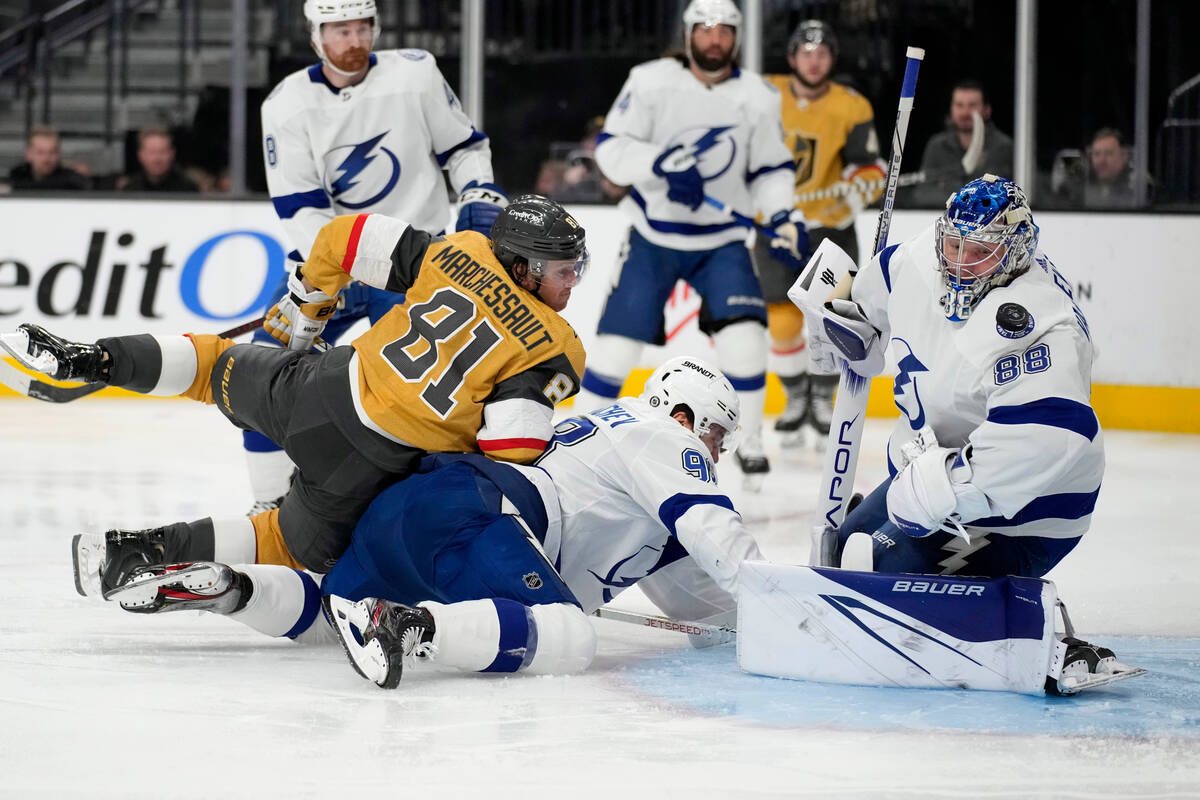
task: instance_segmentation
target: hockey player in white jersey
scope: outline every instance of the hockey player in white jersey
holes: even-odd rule
[[[304,11],[319,62],[288,76],[276,86],[261,107],[267,182],[271,198],[290,248],[291,268],[306,258],[321,227],[341,213],[372,212],[403,219],[419,230],[439,235],[445,229],[451,212],[443,177],[444,169],[460,199],[456,230],[474,230],[486,235],[508,198],[494,183],[488,138],[474,127],[428,52],[416,49],[371,51],[381,32],[375,0],[305,0]],[[292,466],[277,444],[252,431],[244,436],[256,512],[274,507],[288,489]],[[404,297],[356,283],[344,290],[340,307],[323,332],[326,340],[334,343],[351,326],[365,317],[373,324]],[[286,277],[279,285],[276,297],[289,295]],[[254,341],[274,343],[266,331],[259,331]]]
[[[836,559],[852,538],[869,544],[874,570],[882,572],[1041,577],[1063,558],[1087,531],[1104,472],[1103,436],[1090,402],[1093,347],[1087,322],[1073,298],[1069,284],[1038,245],[1038,231],[1024,192],[1010,180],[987,174],[950,196],[945,214],[915,239],[884,249],[854,278],[851,301],[830,301],[823,324],[809,324],[818,358],[846,358],[856,373],[867,376],[880,373],[889,342],[898,367],[893,390],[901,414],[887,448],[891,476],[848,515],[837,533]]]
[[[759,548],[716,481],[716,461],[738,427],[738,397],[720,372],[695,359],[677,358],[657,369],[639,398],[626,397],[603,409],[563,420],[545,454],[531,468],[506,464],[471,455],[430,456],[417,474],[381,493],[358,524],[351,546],[319,587],[309,574],[277,566],[196,564],[148,568],[109,596],[130,610],[147,612],[195,608],[224,613],[265,633],[309,640],[329,630],[320,619],[318,598],[325,592],[327,610],[356,669],[382,686],[395,687],[406,663],[422,657],[467,671],[572,672],[586,668],[595,653],[595,634],[586,616],[635,583],[667,614],[692,621],[733,611],[736,577],[744,560],[762,560]]]
[[[701,328],[713,338],[719,365],[740,395],[745,433],[736,457],[752,489],[769,467],[760,436],[767,356],[765,302],[746,247],[747,229],[703,200],[706,195],[749,217],[760,212],[776,231],[771,253],[797,269],[808,242],[802,222],[792,220],[793,161],[782,137],[779,92],[756,74],[737,68],[736,59],[742,16],[732,0],[692,0],[683,13],[683,39],[686,55],[658,59],[634,67],[607,117],[596,147],[597,164],[611,182],[632,187],[620,207],[633,223],[591,348],[578,407],[589,408],[616,398],[629,371],[637,364],[643,345],[665,342],[663,307],[678,279],[688,282],[705,301]]]

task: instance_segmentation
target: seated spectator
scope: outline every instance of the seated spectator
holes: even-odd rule
[[[907,199],[908,205],[941,209],[950,195],[967,183],[989,173],[1011,178],[1013,167],[1013,140],[991,122],[991,107],[983,87],[977,80],[965,79],[958,82],[953,87],[946,129],[930,138],[925,147],[920,166],[925,180],[913,188]],[[976,133],[977,122],[983,127]]]
[[[140,168],[118,184],[118,188],[127,191],[178,192],[194,193],[199,191],[198,185],[175,164],[175,150],[169,133],[165,128],[143,128],[138,135],[138,145],[137,156]]]
[[[562,175],[561,184],[549,195],[554,199],[564,203],[615,203],[623,197],[626,190],[608,180],[600,171],[596,164],[594,155],[598,137],[603,129],[604,117],[597,117],[589,120],[584,135],[579,144],[568,152],[566,158],[566,167]]]
[[[1087,150],[1084,173],[1082,178],[1069,183],[1064,187],[1068,203],[1073,206],[1095,209],[1100,208],[1132,208],[1138,206],[1137,188],[1139,181],[1147,187],[1146,195],[1148,199],[1151,182],[1148,176],[1136,176],[1132,167],[1131,151],[1119,129],[1105,127],[1095,133]]]
[[[62,165],[60,139],[58,133],[51,127],[33,127],[28,134],[25,152],[26,161],[10,170],[9,181],[14,191],[37,191],[82,190],[90,188],[89,180],[77,172]]]

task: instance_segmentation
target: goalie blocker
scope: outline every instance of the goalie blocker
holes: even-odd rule
[[[1064,616],[1066,635],[1061,641],[1055,633],[1056,588],[1052,582],[1032,578],[962,579],[930,575],[892,574],[745,562],[739,573],[737,640],[738,665],[748,672],[777,677],[872,686],[998,690],[1034,694],[1067,694],[1144,673],[1142,669],[1118,663],[1110,651],[1075,640],[1069,620]]]

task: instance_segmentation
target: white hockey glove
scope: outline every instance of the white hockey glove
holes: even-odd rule
[[[970,482],[972,471],[969,461],[969,447],[963,451],[935,446],[919,456],[898,473],[887,490],[887,508],[889,520],[907,534],[915,538],[922,538],[943,527],[948,520],[962,532],[960,523],[987,516],[989,507],[986,496]]]
[[[896,465],[898,470],[902,470],[924,453],[939,445],[935,434],[930,425],[926,425],[919,430],[914,438],[900,447],[900,463]]]
[[[854,372],[863,377],[872,377],[882,372],[885,359],[884,348],[885,344],[881,339],[880,331],[873,326],[857,303],[847,300],[836,299],[826,303],[822,323],[824,335],[840,353]]]
[[[318,289],[308,289],[304,286],[302,277],[299,268],[288,279],[288,293],[267,312],[262,328],[289,349],[306,351],[310,349],[336,310],[337,298],[331,297]]]

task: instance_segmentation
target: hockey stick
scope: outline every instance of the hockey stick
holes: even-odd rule
[[[0,382],[17,393],[47,402],[58,403],[67,403],[94,393],[109,385],[102,382],[89,383],[73,386],[59,386],[35,378],[11,366],[4,360],[0,358]],[[217,334],[221,338],[231,338],[262,328],[264,319],[260,317]],[[20,362],[22,358],[0,338],[0,348],[6,351]]]
[[[751,228],[773,238],[777,235],[774,228],[760,224],[756,220],[733,209],[723,202],[708,195],[704,195],[704,202],[716,209],[724,213],[740,224]]]
[[[805,192],[799,192],[794,195],[794,203],[802,203],[831,198],[841,198],[860,191],[872,192],[886,187],[888,179],[886,177],[868,181],[863,181],[857,184],[849,181],[840,181],[821,189],[817,189]],[[927,179],[927,174],[920,171],[901,175],[898,180],[898,187],[907,187],[924,183]]]
[[[815,565],[832,566],[833,544],[826,532],[837,529],[844,520],[846,502],[852,494],[870,385],[870,380],[856,374],[843,364],[824,460],[817,504],[818,518],[813,529],[813,545],[809,561]],[[876,230],[873,253],[877,255],[886,247],[895,200],[909,119],[912,110],[919,69],[925,50],[908,46],[906,53],[906,64],[892,141],[892,151],[887,174],[887,184]],[[849,297],[850,280],[843,280],[835,291]]]
[[[696,622],[674,620],[666,617],[619,610],[605,607],[595,609],[592,615],[596,617],[687,634],[692,637],[697,647],[708,647],[736,641],[736,628]]]

